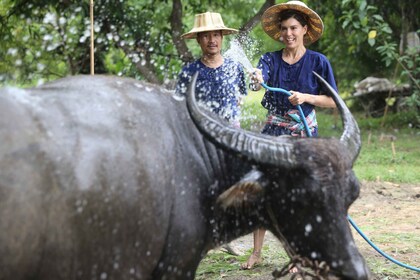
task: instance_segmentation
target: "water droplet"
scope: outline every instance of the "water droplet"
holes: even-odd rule
[[[7,52],[7,54],[14,56],[16,56],[18,52],[18,49],[16,48],[9,48]]]

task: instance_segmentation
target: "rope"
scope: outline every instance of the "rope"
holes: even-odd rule
[[[313,261],[307,258],[304,258],[298,255],[294,251],[290,246],[282,234],[276,218],[274,214],[270,202],[267,205],[267,211],[273,225],[278,235],[280,235],[279,239],[290,259],[289,263],[286,264],[281,270],[275,269],[271,275],[276,279],[281,278],[289,274],[290,269],[295,268],[297,269],[297,272],[292,274],[291,280],[296,279],[307,279],[310,277],[314,280],[323,280],[328,279],[328,274],[330,269],[328,265],[324,262]],[[305,270],[304,267],[312,269],[315,273],[315,275]]]
[[[289,275],[291,269],[295,268],[298,271],[293,273],[291,276],[291,280],[296,279],[303,279],[322,280],[326,280],[330,278],[328,274],[330,269],[325,262],[312,261],[307,258],[303,258],[298,255],[292,257],[290,261],[280,270],[276,269],[273,271],[272,275],[275,279],[282,278]],[[315,273],[312,273],[306,270],[308,268],[312,269]]]
[[[420,272],[420,268],[414,267],[403,263],[395,259],[388,255],[377,247],[361,230],[355,223],[350,216],[349,214],[347,218],[347,219],[354,228],[368,243],[370,245],[379,253],[384,257],[394,263],[405,268],[416,271],[416,272]],[[300,113],[300,117],[303,122],[308,137],[312,137],[311,133],[307,124],[305,117],[301,108],[300,105],[295,106],[298,108]],[[291,96],[290,92],[281,88],[275,88],[267,86],[265,83],[261,83],[262,86],[267,89],[271,91],[284,93],[285,94],[289,96]]]
[[[420,269],[403,263],[393,258],[385,253],[376,246],[360,229],[355,223],[350,216],[350,215],[347,216],[348,220],[350,223],[359,234],[379,253],[384,257],[398,265],[399,265],[405,268],[413,270],[417,272],[420,272]]]

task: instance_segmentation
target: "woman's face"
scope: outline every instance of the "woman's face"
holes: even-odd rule
[[[301,23],[294,18],[293,17],[288,19],[281,22],[281,36],[282,40],[286,47],[286,48],[290,48],[293,49],[304,45],[304,35],[306,34],[307,30],[307,25],[303,26],[302,27]]]
[[[208,55],[213,55],[218,54],[221,52],[223,37],[222,32],[219,30],[216,31],[202,32],[197,35],[197,41],[199,44],[202,50],[203,54]]]

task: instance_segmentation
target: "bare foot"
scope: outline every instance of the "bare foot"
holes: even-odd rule
[[[248,259],[247,262],[242,264],[241,267],[243,270],[252,269],[254,266],[255,265],[259,264],[262,260],[261,257],[261,253],[259,252],[253,252]]]
[[[293,274],[299,272],[298,268],[294,267],[293,266],[290,270],[289,268],[289,273]]]

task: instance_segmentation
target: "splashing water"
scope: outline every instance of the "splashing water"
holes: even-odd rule
[[[243,66],[249,73],[253,73],[254,72],[254,68],[250,61],[247,57],[241,45],[237,39],[233,39],[230,43],[230,47],[224,54],[224,56],[230,58],[235,61],[243,65]]]

